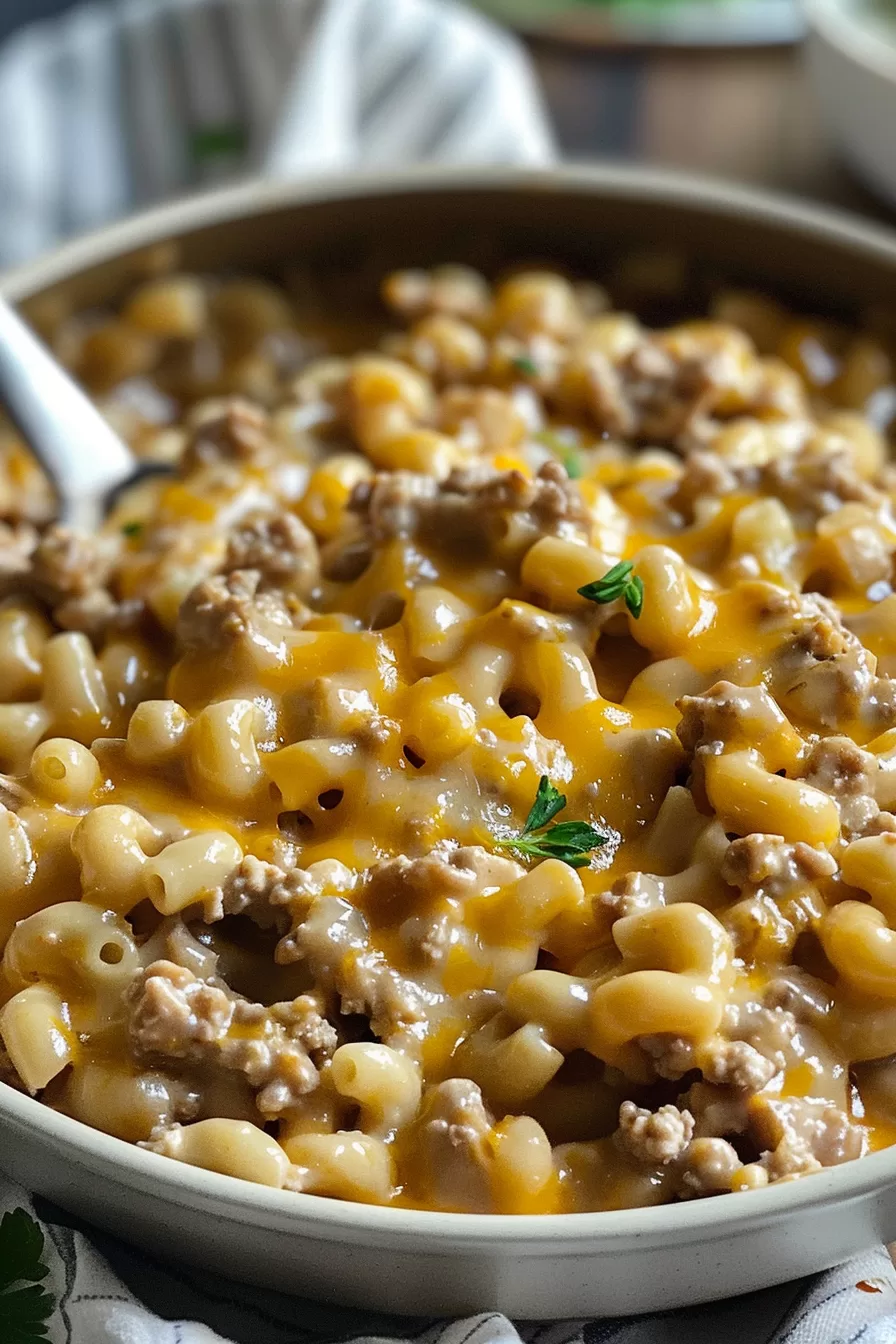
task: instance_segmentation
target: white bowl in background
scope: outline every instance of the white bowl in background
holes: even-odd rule
[[[896,1147],[792,1183],[673,1206],[557,1216],[478,1216],[375,1207],[270,1189],[178,1163],[87,1127],[0,1083],[0,1166],[23,1185],[154,1253],[254,1282],[331,1301],[405,1313],[464,1314],[493,1309],[527,1319],[646,1312],[747,1292],[831,1266],[879,1240],[896,1238]],[[599,278],[602,251],[660,248],[686,251],[712,273],[792,293],[811,310],[831,304],[896,304],[896,235],[835,212],[690,177],[613,166],[530,173],[495,169],[243,186],[176,203],[76,242],[6,278],[1,288],[18,302],[53,292],[76,308],[113,299],[137,272],[136,252],[174,238],[185,269],[209,270],[305,263],[315,275],[330,275],[359,302],[386,268],[443,261],[549,261]]]
[[[836,146],[861,179],[874,191],[896,204],[896,6],[889,17],[885,10],[885,0],[802,0],[808,27],[806,46],[808,64],[814,91],[825,123]]]

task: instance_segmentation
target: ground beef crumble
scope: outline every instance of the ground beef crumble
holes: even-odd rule
[[[677,356],[659,340],[648,337],[642,340],[620,362],[614,362],[601,351],[588,351],[584,361],[584,406],[597,426],[610,435],[639,442],[664,443],[683,447],[712,436],[711,410],[724,386],[724,357],[705,355]]]
[[[297,599],[280,591],[267,592],[261,589],[262,574],[256,570],[236,570],[228,575],[203,580],[190,591],[180,608],[177,623],[177,638],[184,649],[223,651],[235,642],[272,630],[297,629],[306,618],[307,610]]]
[[[678,1080],[698,1066],[694,1042],[685,1038],[667,1033],[661,1033],[639,1037],[637,1043],[647,1056],[658,1077],[670,1080]]]
[[[621,1104],[619,1115],[619,1128],[616,1134],[616,1141],[623,1152],[639,1165],[649,1166],[666,1165],[681,1157],[694,1134],[694,1118],[690,1112],[673,1105],[664,1105],[654,1112],[638,1106],[632,1101],[626,1101]]]
[[[824,450],[811,441],[800,451],[775,457],[762,471],[760,486],[777,497],[798,516],[808,514],[817,518],[841,508],[844,502],[852,501],[873,504],[879,503],[883,497],[876,488],[858,476],[853,455],[845,444],[840,445],[835,438]]]
[[[478,845],[455,849],[437,850],[428,855],[413,859],[403,855],[375,864],[369,872],[364,889],[364,907],[399,919],[403,912],[419,911],[423,905],[433,907],[446,898],[461,900],[480,891],[486,886],[498,888],[522,877],[524,870],[517,862],[493,854]]]
[[[670,507],[690,520],[694,520],[696,507],[703,500],[719,500],[744,488],[743,473],[734,469],[716,453],[705,449],[699,449],[688,453],[685,457],[682,472],[676,488],[669,501]]]
[[[279,964],[305,963],[319,986],[338,997],[343,1015],[362,1014],[369,1017],[373,1033],[386,1044],[405,1043],[407,1030],[427,1017],[425,993],[417,983],[401,974],[389,964],[381,951],[371,947],[368,924],[362,912],[341,896],[320,896],[298,919],[277,946],[276,957]]]
[[[842,838],[849,840],[866,835],[896,830],[896,817],[880,808],[875,797],[875,779],[879,769],[878,759],[870,752],[863,750],[847,737],[830,737],[821,740],[813,747],[805,765],[804,777],[806,782],[835,798],[839,806]]]
[[[827,850],[801,842],[789,843],[782,836],[753,833],[731,841],[724,856],[721,873],[725,881],[739,888],[744,895],[765,895],[775,899],[793,895],[794,891],[834,875],[837,871],[837,862]]]
[[[298,869],[285,870],[278,865],[247,854],[236,869],[222,885],[212,890],[203,902],[203,916],[210,923],[231,915],[246,915],[261,927],[269,927],[288,918],[280,908],[288,905],[296,899],[301,889],[303,871]]]
[[[765,463],[740,463],[727,461],[712,449],[712,434],[704,446],[699,446],[686,453],[683,471],[669,504],[688,518],[693,518],[696,505],[702,500],[718,500],[737,492],[756,493],[780,500],[795,518],[808,527],[850,502],[879,506],[884,498],[879,489],[859,476],[849,446],[835,436],[829,436],[822,447],[810,437],[811,422],[806,419],[803,437],[788,452],[779,446]]]
[[[751,1045],[765,1057],[775,1063],[779,1070],[787,1067],[791,1062],[795,1062],[792,1047],[798,1031],[798,1024],[794,1015],[785,1009],[769,1008],[753,1000],[745,1002],[732,1002],[727,1005],[723,1017],[723,1030],[731,1039],[745,1041]]]
[[[256,1094],[256,1104],[263,1115],[277,1117],[318,1085],[319,1075],[312,1056],[319,1059],[331,1055],[337,1044],[337,1032],[321,1014],[321,1006],[315,995],[305,994],[289,1003],[278,1003],[268,1007],[240,998],[222,986],[203,981],[187,969],[163,960],[149,965],[131,987],[129,1029],[133,1046],[138,1055],[196,1062],[210,1067],[243,1073]]]
[[[793,1098],[786,1100],[769,1099],[753,1110],[752,1123],[757,1139],[765,1150],[762,1159],[771,1179],[776,1180],[852,1160],[862,1155],[866,1144],[866,1137],[861,1127],[853,1123],[844,1112],[824,1099],[810,1098]]]
[[[252,402],[239,398],[226,398],[204,404],[194,410],[192,431],[180,461],[180,471],[186,475],[198,468],[232,462],[260,464],[272,455],[269,434],[269,418],[263,410]]]
[[[785,717],[762,685],[742,687],[720,680],[701,695],[682,697],[676,704],[682,716],[676,731],[682,746],[690,755],[703,747],[760,745],[764,739],[773,737],[788,727]]]
[[[549,460],[531,480],[517,470],[499,471],[483,466],[457,468],[442,482],[408,472],[384,473],[355,487],[350,505],[376,544],[394,536],[421,536],[452,551],[521,556],[539,536],[556,535],[587,539],[591,518],[577,487],[560,463]]]
[[[144,620],[146,606],[142,598],[118,599],[113,590],[113,569],[120,549],[113,538],[93,536],[59,524],[52,524],[40,536],[28,525],[12,529],[2,526],[5,535],[0,536],[0,596],[16,593],[28,595],[47,608],[55,624],[61,629],[82,632],[97,640],[108,632],[134,629]]]
[[[626,874],[615,881],[609,891],[598,894],[594,899],[596,911],[607,914],[612,921],[659,908],[664,904],[663,885],[662,879],[651,874],[637,871]]]
[[[260,573],[263,583],[286,588],[307,595],[319,580],[320,568],[318,548],[313,534],[294,514],[284,511],[276,514],[258,513],[243,518],[230,535],[223,570],[227,572],[250,570]]]
[[[782,630],[782,642],[773,659],[768,687],[785,713],[805,727],[826,733],[844,725],[858,723],[877,733],[896,723],[896,680],[876,675],[876,659],[843,624],[836,606],[820,595],[798,597],[783,594],[770,620]]]
[[[336,860],[323,860],[304,868],[291,864],[265,861],[248,854],[221,886],[213,890],[206,899],[204,914],[207,921],[214,922],[228,915],[246,914],[262,927],[269,927],[273,923],[299,921],[308,913],[314,902],[324,894],[349,893],[358,885],[358,879],[352,871]]]
[[[778,1072],[775,1062],[767,1058],[749,1042],[740,1040],[725,1040],[720,1038],[712,1042],[700,1052],[699,1061],[704,1078],[707,1082],[730,1087],[752,1094],[762,1090]]]

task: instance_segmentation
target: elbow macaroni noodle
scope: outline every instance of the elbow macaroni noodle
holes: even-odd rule
[[[732,291],[714,299],[712,316],[656,331],[611,308],[605,291],[532,270],[493,286],[465,267],[393,274],[383,292],[403,326],[365,354],[357,334],[302,322],[287,294],[265,283],[163,275],[140,284],[114,319],[66,317],[53,336],[141,456],[175,466],[122,500],[99,538],[47,526],[47,492],[12,437],[0,443],[0,498],[21,498],[4,527],[0,646],[0,1078],[81,1121],[171,1158],[278,1188],[365,1202],[513,1214],[614,1208],[759,1188],[896,1142],[892,1057],[896,1056],[896,479],[872,416],[892,394],[895,352],[887,336],[804,322],[768,299]],[[643,598],[588,596],[605,576],[621,573]],[[591,848],[563,846],[584,831]]]

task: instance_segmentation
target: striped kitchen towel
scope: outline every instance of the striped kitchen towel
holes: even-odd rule
[[[252,172],[283,177],[303,172],[428,162],[541,164],[551,159],[552,143],[531,69],[516,39],[464,6],[429,0],[95,0],[56,20],[30,26],[0,48],[0,266],[15,264],[71,235],[167,197]]]

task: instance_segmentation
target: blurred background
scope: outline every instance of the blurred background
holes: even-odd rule
[[[674,166],[786,190],[890,221],[896,189],[896,34],[896,0],[468,0],[466,7],[449,0],[43,0],[0,0],[0,255],[0,265],[19,261],[70,234],[171,194],[246,173],[466,157],[462,138],[442,154],[394,136],[388,150],[359,128],[350,153],[334,131],[350,98],[360,119],[380,114],[377,98],[357,99],[366,82],[382,99],[411,85],[424,48],[401,50],[401,34],[425,8],[459,19],[439,39],[442,64],[468,40],[467,66],[472,74],[475,46],[499,63],[517,41],[534,75],[535,93],[524,89],[528,75],[505,80],[498,114],[506,122],[505,151],[471,149],[470,158],[542,162],[553,154],[582,160],[600,157]],[[391,57],[353,82],[342,69],[366,61],[367,37],[358,29],[349,43],[347,23],[360,6],[372,35],[379,19],[394,18]],[[463,98],[459,82],[446,93],[434,81],[430,101]],[[536,102],[542,103],[546,134],[532,131]],[[177,135],[190,146],[182,164],[170,145]],[[522,98],[519,140],[514,146],[515,100]],[[472,10],[488,18],[473,28],[466,21]],[[191,127],[174,131],[171,123],[186,114]],[[306,103],[318,99],[310,133]],[[346,46],[334,62],[340,24]],[[327,59],[327,79],[317,78]]]

